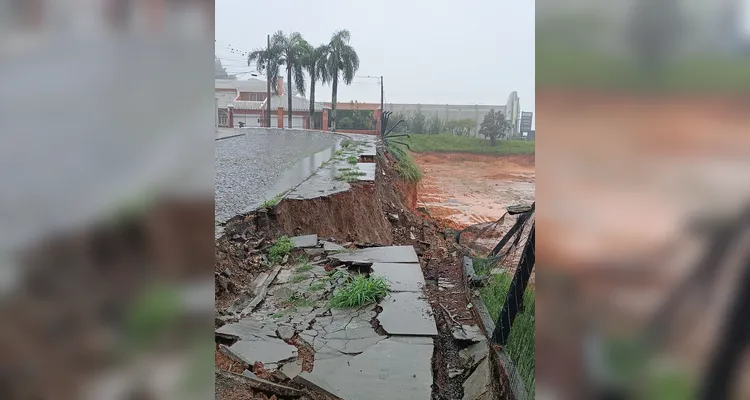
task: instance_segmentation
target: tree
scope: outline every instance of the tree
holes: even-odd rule
[[[329,51],[329,47],[326,45],[321,45],[317,47],[308,46],[305,50],[303,61],[304,68],[306,69],[310,78],[310,121],[313,121],[315,109],[315,88],[316,82],[327,83],[330,79],[326,63]]]
[[[505,138],[510,129],[510,124],[506,119],[504,114],[500,111],[495,112],[492,108],[484,117],[480,127],[479,133],[487,138],[489,137],[491,146],[495,146],[497,138]]]
[[[425,115],[420,112],[417,112],[409,116],[409,117],[406,121],[410,133],[419,134],[426,133],[427,129],[427,123]]]
[[[427,133],[434,134],[439,134],[445,132],[445,123],[437,114],[433,114],[427,122]]]
[[[304,59],[306,53],[309,45],[299,32],[293,32],[289,36],[285,36],[282,31],[278,31],[271,37],[271,47],[275,49],[274,51],[279,54],[279,65],[286,66],[287,78],[288,119],[289,128],[291,127],[293,118],[292,101],[293,97],[292,86],[294,80],[294,86],[301,95],[305,95]]]
[[[476,124],[474,120],[470,119],[461,119],[457,120],[453,120],[447,121],[445,125],[445,129],[457,136],[468,136],[472,130],[476,128]]]
[[[359,58],[354,48],[349,44],[350,38],[350,32],[347,30],[341,30],[334,33],[328,45],[328,53],[326,61],[326,66],[332,85],[331,130],[335,132],[336,128],[337,94],[338,83],[340,76],[346,85],[350,85],[359,66]]]
[[[257,71],[261,73],[265,72],[268,82],[276,82],[278,79],[278,74],[281,63],[281,57],[280,48],[272,46],[269,48],[263,48],[257,49],[248,55],[248,66],[250,66],[252,62],[255,62]],[[278,94],[277,85],[270,85],[275,94]],[[270,98],[265,101],[270,102]]]

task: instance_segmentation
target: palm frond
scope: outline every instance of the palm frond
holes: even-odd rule
[[[294,85],[299,94],[303,96],[305,95],[305,76],[303,72],[304,70],[302,65],[298,63],[298,64],[293,65],[292,69],[294,81]]]
[[[348,45],[344,45],[341,50],[341,61],[343,80],[347,85],[351,83],[359,67],[359,59],[357,54],[353,47]]]

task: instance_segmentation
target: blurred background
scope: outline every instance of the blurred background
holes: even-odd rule
[[[536,0],[537,181],[537,260],[537,397],[551,399],[614,398],[672,399],[750,399],[750,365],[745,348],[750,332],[738,305],[748,301],[749,272],[750,148],[750,3],[743,0],[654,0],[568,1]]]
[[[213,265],[213,145],[215,133],[212,96],[214,3],[210,1],[127,0],[1,0],[0,5],[0,282],[0,319],[0,399],[82,398],[99,399],[210,398],[213,394],[211,315],[213,307],[212,275]]]

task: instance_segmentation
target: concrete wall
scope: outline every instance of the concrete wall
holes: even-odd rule
[[[476,104],[472,105],[468,104],[462,105],[440,104],[410,104],[384,103],[385,111],[390,111],[407,115],[415,114],[420,112],[426,116],[436,115],[442,119],[451,120],[468,118],[474,120],[478,126],[471,135],[476,136],[485,114],[492,110],[505,112],[505,105],[480,105]]]
[[[447,120],[470,119],[475,120],[477,128],[471,134],[477,137],[479,125],[480,126],[485,114],[491,110],[506,112],[506,105],[463,105],[419,104],[384,103],[384,107],[386,111],[391,111],[395,113],[401,113],[405,115],[411,115],[420,112],[426,116],[434,115]]]

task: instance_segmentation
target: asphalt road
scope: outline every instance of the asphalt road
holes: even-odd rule
[[[258,206],[274,195],[269,193],[286,170],[302,159],[333,146],[340,138],[336,135],[317,132],[254,128],[241,130],[247,132],[246,135],[217,140],[215,156],[215,188],[216,220],[221,223],[251,208]]]

